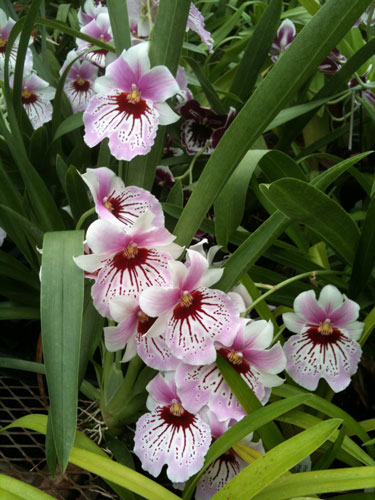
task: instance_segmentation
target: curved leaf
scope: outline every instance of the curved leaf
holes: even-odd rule
[[[12,477],[0,473],[0,498],[8,500],[56,500],[55,498],[48,494],[26,483]],[[6,492],[6,496],[2,496],[2,491]]]

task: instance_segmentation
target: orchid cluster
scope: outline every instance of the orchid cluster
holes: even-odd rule
[[[246,318],[246,310],[252,300],[241,285],[227,294],[211,287],[222,277],[223,269],[211,265],[219,247],[211,247],[206,255],[202,241],[187,249],[185,262],[178,260],[184,249],[174,242],[174,237],[164,226],[163,212],[157,199],[146,190],[132,186],[125,187],[121,179],[106,167],[88,170],[82,177],[90,190],[99,219],[92,223],[87,230],[85,254],[75,258],[76,263],[94,283],[92,287],[93,302],[99,313],[118,324],[104,328],[105,345],[109,352],[124,350],[122,361],[128,361],[138,355],[146,365],[161,372],[148,384],[147,413],[140,418],[136,427],[134,450],[146,471],[155,476],[159,475],[163,466],[167,465],[167,475],[175,483],[183,483],[200,470],[211,442],[244,417],[245,412],[225,381],[216,363],[217,357],[221,356],[231,364],[263,404],[268,402],[272,388],[283,383],[279,375],[284,369],[304,388],[315,389],[320,378],[324,377],[335,391],[344,390],[356,369],[362,352],[357,341],[364,325],[357,321],[359,306],[344,296],[332,285],[325,285],[317,302],[313,291],[301,293],[295,300],[293,313],[283,314],[287,329],[297,334],[290,337],[283,348],[279,342],[273,343],[273,324],[269,321]],[[198,499],[208,499],[246,465],[233,450],[229,450],[204,473],[198,487]],[[262,444],[251,444],[260,451]]]

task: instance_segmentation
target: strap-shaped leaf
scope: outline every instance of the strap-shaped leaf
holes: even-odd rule
[[[227,432],[214,441],[206,455],[204,464],[200,472],[191,478],[186,485],[183,496],[183,500],[189,500],[194,492],[195,487],[201,476],[208,467],[213,462],[223,454],[235,444],[240,441],[250,433],[271,422],[279,416],[304,403],[308,400],[309,395],[306,395],[306,399],[294,399],[293,401],[289,398],[283,401],[279,401],[258,409],[251,413],[251,415],[245,417],[239,422],[227,430]]]
[[[184,245],[189,244],[201,222],[233,171],[254,142],[277,114],[286,104],[292,95],[304,84],[324,58],[328,54],[351,27],[371,1],[369,0],[329,0],[303,29],[259,86],[223,136],[207,164],[189,200],[175,229],[178,243]]]
[[[131,41],[128,15],[127,4],[121,0],[108,0],[107,4],[116,50],[118,57],[124,49],[128,49],[131,45]]]
[[[304,224],[316,233],[322,239],[336,251],[347,263],[352,264],[354,257],[354,248],[359,238],[359,230],[356,224],[341,206],[335,201],[319,190],[315,187],[305,182],[296,179],[284,178],[273,183],[268,187],[260,186],[263,193],[271,203],[289,218],[299,223]]]
[[[339,419],[331,419],[318,424],[309,429],[298,434],[274,448],[258,459],[239,473],[230,481],[217,493],[211,498],[214,500],[222,500],[230,498],[235,498],[238,500],[249,500],[254,498],[256,494],[263,490],[266,486],[289,470],[321,446],[336,430],[343,421]]]
[[[0,498],[6,500],[56,500],[55,498],[48,494],[24,482],[12,477],[0,473]]]
[[[73,256],[77,256],[83,253],[83,231],[46,232],[43,245],[41,298],[41,317],[43,350],[45,367],[50,400],[50,414],[56,451],[61,468],[65,470],[74,441],[76,426],[76,420],[78,389],[78,377],[84,288],[83,273],[74,263]]]
[[[356,251],[351,278],[349,286],[349,296],[355,299],[365,287],[375,265],[375,193],[371,199],[368,207],[366,217]]]
[[[262,492],[252,498],[255,500],[282,500],[316,494],[356,490],[375,487],[375,466],[371,467],[359,467],[340,469],[334,469],[301,473],[290,476],[286,476],[275,481]],[[356,497],[344,496],[350,500],[357,500]],[[372,493],[367,500],[371,500]]]

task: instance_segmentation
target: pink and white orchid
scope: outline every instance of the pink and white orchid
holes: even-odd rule
[[[21,98],[23,106],[29,118],[33,128],[37,129],[45,123],[50,121],[52,118],[52,113],[53,109],[50,101],[55,97],[55,89],[49,86],[49,83],[39,77],[35,73],[31,73],[23,78],[22,87],[22,93]],[[13,76],[10,80],[10,85],[13,86]]]
[[[71,104],[73,113],[77,113],[85,110],[90,99],[95,94],[94,87],[94,83],[98,74],[98,67],[86,60],[76,60],[70,68],[65,81],[64,90]],[[60,75],[64,72],[66,68],[72,61],[78,57],[78,53],[75,51],[70,51],[67,56],[66,60],[60,71]]]
[[[147,335],[151,336],[165,333],[166,342],[173,355],[185,362],[190,364],[199,365],[212,363],[216,358],[216,350],[213,342],[218,341],[227,346],[231,344],[242,321],[230,297],[221,291],[208,288],[222,277],[223,269],[208,269],[208,262],[204,257],[194,250],[188,250],[186,266],[180,262],[169,262],[169,269],[174,284],[161,288],[151,287],[140,295],[140,307],[149,316],[154,317],[159,316]]]
[[[149,210],[155,216],[152,222],[153,226],[164,226],[164,215],[159,201],[149,192],[141,188],[134,186],[125,187],[123,180],[107,167],[100,167],[95,169],[87,169],[86,173],[81,176],[89,188],[95,204],[95,208],[97,213],[100,218],[114,223],[119,222],[127,227],[131,227],[138,218]]]
[[[81,32],[103,42],[110,42],[113,38],[110,20],[107,13],[103,12],[98,15],[96,19],[94,19],[88,24],[81,29]],[[95,64],[100,68],[105,68],[108,63],[113,61],[115,57],[113,53],[108,53],[107,49],[98,49],[83,54],[84,58]],[[82,53],[93,46],[91,43],[77,38],[78,53]]]
[[[98,220],[91,224],[87,231],[86,241],[93,254],[75,257],[75,261],[78,266],[89,273],[97,272],[97,278],[91,292],[95,306],[102,315],[110,317],[109,302],[116,297],[124,295],[137,298],[142,290],[150,286],[156,286],[161,287],[170,286],[171,280],[168,268],[168,262],[180,254],[183,248],[173,243],[174,237],[167,229],[153,226],[152,222],[154,217],[152,213],[148,211],[137,219],[131,228],[104,220]]]
[[[91,100],[83,118],[85,126],[85,141],[91,148],[109,136],[109,147],[113,155],[118,159],[128,161],[138,155],[144,155],[149,152],[154,142],[158,126],[173,123],[179,118],[165,102],[179,91],[179,87],[175,79],[166,66],[157,66],[151,69],[147,43],[141,43],[122,52],[121,56],[107,67],[105,76],[97,79],[95,86],[97,94]]]
[[[349,385],[351,376],[356,372],[361,355],[361,348],[357,341],[360,337],[364,326],[362,322],[357,321],[359,313],[359,305],[342,294],[332,285],[326,285],[322,290],[317,301],[313,290],[299,294],[294,301],[294,313],[285,313],[282,317],[288,330],[297,334],[290,337],[283,347],[287,358],[286,372],[299,384],[309,390],[315,390],[320,378],[324,378],[335,392],[341,391]]]
[[[271,388],[283,384],[283,379],[275,375],[285,369],[286,361],[280,342],[268,349],[273,337],[273,327],[271,322],[260,320],[250,322],[239,330],[232,344],[228,347],[217,345],[218,354],[225,358],[236,370],[249,386],[261,402],[265,404],[269,399]],[[181,400],[185,408],[194,413],[201,410],[206,404],[220,422],[229,419],[241,420],[245,414],[243,409],[224,379],[215,362],[205,366],[191,366],[187,364],[180,364],[176,371],[176,383]]]
[[[134,451],[141,461],[143,469],[155,477],[160,474],[163,465],[167,465],[167,476],[174,482],[181,483],[200,470],[211,442],[211,433],[209,425],[198,415],[194,415],[186,410],[181,403],[177,393],[173,372],[169,372],[164,375],[159,374],[148,384],[147,389],[150,393],[147,403],[147,407],[150,411],[139,419],[136,426]]]
[[[375,1],[373,0],[370,5],[364,12],[354,25],[354,27],[358,27],[362,24],[365,26],[369,25],[372,26],[375,24]],[[370,20],[369,18],[371,13],[372,16]]]
[[[99,1],[89,0],[85,0],[84,7],[79,9],[78,14],[78,18],[82,26],[84,26],[90,23],[91,21],[96,20],[100,13],[108,13],[108,8]]]
[[[112,299],[109,304],[111,317],[120,324],[115,327],[104,327],[105,343],[107,350],[111,352],[120,350],[125,347],[125,352],[122,361],[127,362],[138,354],[148,367],[164,371],[175,370],[179,362],[171,353],[166,344],[163,336],[149,338],[145,335],[156,319],[148,317],[140,308],[137,300],[132,297],[127,297],[122,296]]]

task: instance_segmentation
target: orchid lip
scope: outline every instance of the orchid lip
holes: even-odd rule
[[[241,352],[237,352],[233,350],[227,354],[227,357],[230,363],[234,365],[238,365],[242,364],[243,360],[243,353]]]
[[[132,242],[130,242],[128,246],[125,248],[123,252],[125,257],[129,259],[135,258],[137,256],[138,252],[138,246],[136,243]]]
[[[185,412],[185,410],[181,404],[175,399],[174,398],[171,402],[171,405],[169,406],[169,410],[171,414],[178,417],[182,416]]]
[[[330,335],[333,333],[334,329],[331,324],[331,320],[327,319],[322,323],[321,322],[318,328],[318,332],[322,334],[323,335]]]
[[[192,304],[193,300],[193,296],[188,291],[184,291],[181,293],[181,297],[179,303],[182,307],[190,307]]]

